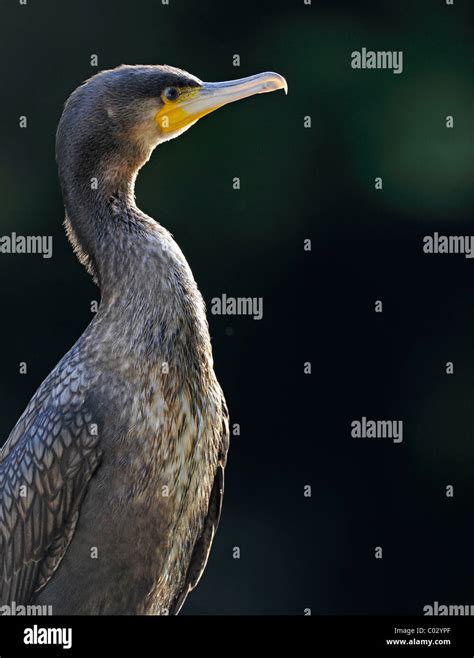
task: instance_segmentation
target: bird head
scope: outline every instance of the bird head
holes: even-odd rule
[[[71,151],[73,146],[77,153],[91,148],[97,156],[100,150],[121,152],[123,160],[136,153],[142,164],[158,144],[180,135],[202,117],[227,104],[253,95],[288,88],[285,79],[277,73],[267,72],[232,81],[208,83],[180,69],[168,66],[122,66],[101,72],[91,78],[73,92],[66,104],[58,129],[58,156]]]

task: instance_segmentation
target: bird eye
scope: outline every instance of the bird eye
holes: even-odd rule
[[[164,90],[164,95],[168,100],[173,101],[177,99],[179,95],[179,90],[175,87],[169,87]]]

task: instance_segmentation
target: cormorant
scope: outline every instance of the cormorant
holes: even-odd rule
[[[167,66],[123,66],[97,74],[74,91],[67,101],[57,131],[56,154],[66,213],[66,232],[79,259],[101,289],[100,309],[81,337],[40,386],[0,452],[0,604],[52,605],[52,614],[176,614],[205,567],[221,511],[224,469],[229,441],[228,414],[224,397],[213,370],[213,360],[204,304],[186,259],[168,231],[135,206],[134,185],[137,173],[159,143],[178,136],[204,115],[230,102],[259,93],[286,88],[285,79],[272,72],[223,83],[205,83],[182,70]]]

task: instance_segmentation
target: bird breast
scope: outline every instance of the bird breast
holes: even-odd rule
[[[128,432],[126,443],[133,442],[141,446],[134,454],[132,493],[129,487],[126,498],[132,500],[140,514],[149,514],[150,523],[158,524],[161,530],[161,537],[155,549],[161,560],[165,555],[165,561],[160,567],[155,589],[159,594],[156,598],[160,605],[173,598],[186,573],[193,548],[202,531],[203,523],[208,511],[209,501],[219,457],[220,435],[217,430],[222,425],[221,408],[217,394],[212,385],[204,395],[184,386],[172,395],[160,385],[146,395],[136,394],[133,399],[129,417],[135,419]]]

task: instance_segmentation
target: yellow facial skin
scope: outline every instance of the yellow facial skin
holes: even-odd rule
[[[164,95],[160,96],[164,105],[156,115],[155,119],[159,126],[162,132],[167,133],[182,129],[191,123],[197,120],[206,114],[212,111],[212,109],[207,110],[207,112],[197,113],[195,117],[191,119],[190,109],[191,101],[199,96],[201,89],[198,87],[180,87],[179,90],[179,97],[175,100],[170,100]]]
[[[177,87],[179,94],[175,100],[171,100],[162,94],[161,99],[164,104],[154,117],[162,133],[169,133],[184,129],[204,116],[224,105],[256,94],[269,92],[284,88],[286,94],[288,87],[285,79],[277,73],[268,72],[233,81],[217,83],[203,83],[198,87]]]

